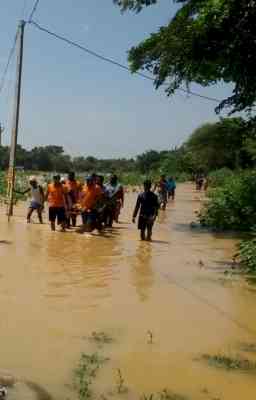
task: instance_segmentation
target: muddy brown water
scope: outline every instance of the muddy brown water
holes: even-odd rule
[[[190,184],[178,185],[176,202],[168,205],[166,212],[161,212],[154,233],[154,242],[139,242],[137,229],[130,222],[136,194],[128,194],[120,223],[104,236],[69,233],[51,233],[47,224],[41,226],[35,222],[28,226],[25,221],[25,206],[21,205],[15,209],[15,215],[8,225],[2,208],[0,217],[0,368],[22,379],[34,382],[49,392],[54,399],[76,398],[69,387],[72,382],[72,373],[83,351],[89,353],[96,351],[111,359],[99,372],[95,390],[98,397],[102,394],[107,397],[116,390],[118,368],[129,390],[125,398],[139,399],[143,394],[156,393],[166,388],[195,400],[201,399],[256,400],[256,375],[237,371],[231,372],[213,368],[195,359],[202,354],[223,354],[231,356],[241,355],[256,361],[255,354],[243,353],[239,344],[256,344],[256,320],[255,316],[256,290],[243,278],[224,275],[235,249],[237,238],[231,235],[214,234],[189,227],[202,203]],[[93,331],[102,331],[114,338],[113,343],[99,347],[87,339]],[[153,334],[153,344],[149,344],[149,330]]]

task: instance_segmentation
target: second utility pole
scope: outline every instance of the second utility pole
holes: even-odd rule
[[[8,206],[7,213],[9,219],[13,214],[13,203],[15,180],[16,154],[17,142],[19,123],[20,106],[21,92],[21,80],[22,76],[23,56],[23,47],[24,33],[25,21],[21,20],[19,24],[18,29],[18,45],[17,64],[16,79],[15,92],[14,107],[12,128],[12,132],[10,154],[9,162],[8,185],[8,190],[7,194],[8,200]]]

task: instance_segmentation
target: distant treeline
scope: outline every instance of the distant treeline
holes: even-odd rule
[[[155,175],[160,173],[177,176],[183,173],[192,175],[200,171],[205,173],[225,167],[232,170],[239,169],[251,168],[255,166],[256,156],[256,127],[255,120],[246,121],[241,118],[225,118],[216,123],[212,123],[204,124],[193,132],[187,141],[178,148],[164,151],[160,151],[150,150],[134,158],[127,159],[123,158],[117,159],[98,159],[92,156],[82,157],[72,157],[64,152],[63,147],[50,145],[42,147],[36,147],[31,150],[27,150],[18,145],[17,151],[17,166],[22,167],[26,170],[43,171],[57,171],[65,173],[71,170],[78,172],[86,172],[95,171],[99,173],[108,173],[115,172],[120,174],[129,173],[144,175]],[[0,168],[3,170],[8,168],[9,154],[9,147],[0,147]]]

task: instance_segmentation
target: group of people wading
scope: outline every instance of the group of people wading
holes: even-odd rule
[[[36,177],[29,177],[30,188],[23,192],[17,192],[24,194],[30,192],[30,201],[27,216],[27,222],[30,223],[33,212],[37,212],[40,223],[43,223],[42,213],[44,209],[44,203],[48,201],[49,215],[49,219],[52,231],[56,231],[56,220],[62,231],[72,227],[76,227],[78,214],[82,216],[82,226],[84,231],[90,232],[96,229],[101,230],[104,226],[111,227],[114,221],[118,222],[119,215],[124,202],[124,192],[123,188],[118,182],[117,175],[112,175],[107,185],[104,185],[104,178],[95,174],[88,176],[83,184],[76,179],[74,172],[70,172],[66,180],[58,175],[53,175],[53,181],[47,185],[46,191],[39,185]]]
[[[38,216],[39,221],[42,225],[43,221],[42,215],[44,208],[44,203],[48,201],[50,227],[52,231],[56,231],[56,220],[62,232],[77,227],[77,217],[81,214],[83,232],[92,232],[95,228],[100,232],[103,228],[112,227],[114,221],[118,222],[121,209],[124,205],[124,187],[119,183],[116,175],[111,176],[108,183],[104,185],[104,177],[99,175],[94,174],[86,178],[84,184],[77,180],[74,172],[71,172],[66,179],[57,174],[53,176],[52,182],[48,184],[46,190],[39,184],[35,175],[29,178],[30,187],[23,192],[16,192],[22,194],[30,193],[30,201],[27,216],[27,222],[30,223],[33,212],[36,211]],[[151,188],[152,185],[150,180],[144,181],[144,191],[139,194],[137,200],[132,219],[134,224],[139,213],[138,228],[141,233],[141,240],[145,240],[150,241],[152,237],[152,230],[159,208],[165,209],[169,198],[175,199],[176,184],[174,178],[167,179],[163,175],[152,191]],[[157,191],[157,195],[153,192]]]

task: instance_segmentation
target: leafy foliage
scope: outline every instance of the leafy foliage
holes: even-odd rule
[[[245,240],[240,243],[239,254],[241,264],[251,272],[256,272],[256,238],[251,239],[253,240]]]
[[[250,136],[250,130],[247,129],[246,122],[241,118],[228,118],[224,119],[220,119],[220,121],[216,123],[210,123],[203,125],[195,130],[189,138],[185,145],[190,152],[195,155],[201,167],[204,171],[208,171],[225,167],[232,169],[249,166],[252,164],[252,159],[248,153],[248,149],[244,147],[246,138]]]
[[[208,183],[211,188],[214,188],[219,187],[226,183],[227,182],[234,176],[234,172],[232,171],[228,168],[225,167],[218,170],[215,170],[209,173],[208,178]]]
[[[202,225],[224,230],[230,229],[233,230],[249,231],[253,225],[256,225],[256,193],[255,189],[256,185],[256,171],[246,172],[235,175],[224,181],[223,185],[209,191],[209,200],[204,207],[200,214],[200,221]]]
[[[121,7],[122,11],[126,11],[128,9],[133,10],[137,12],[140,12],[143,8],[145,6],[149,6],[157,3],[157,0],[114,0],[114,3]]]
[[[92,341],[99,345],[108,344],[112,343],[113,342],[113,338],[106,333],[104,332],[94,332],[96,331],[92,332],[90,339]]]
[[[133,72],[143,68],[151,71],[155,78],[155,84],[156,88],[166,83],[166,91],[169,96],[183,84],[189,85],[193,82],[206,86],[222,81],[235,84],[232,96],[222,101],[217,109],[218,112],[224,107],[230,107],[232,112],[251,109],[255,103],[256,93],[255,69],[256,59],[255,23],[256,15],[256,0],[173,0],[173,3],[180,3],[178,10],[167,26],[162,27],[137,46],[130,49],[129,56],[129,61]],[[137,12],[142,10],[142,8],[157,3],[153,0],[113,0],[120,6],[123,11],[129,9]]]
[[[98,370],[102,364],[109,360],[99,356],[96,352],[90,355],[82,353],[79,363],[77,367],[74,372],[74,388],[78,391],[79,400],[89,400],[92,396],[91,386],[93,380],[96,376]]]

